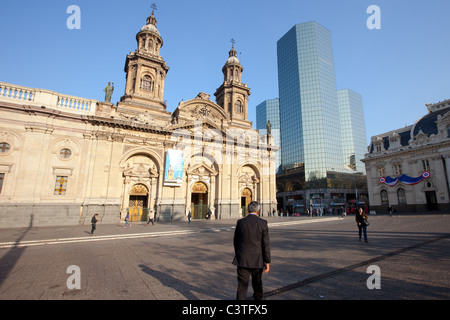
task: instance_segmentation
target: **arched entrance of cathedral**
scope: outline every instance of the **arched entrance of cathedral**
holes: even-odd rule
[[[209,209],[208,202],[208,189],[207,185],[202,182],[197,182],[192,185],[191,192],[191,213],[193,219],[205,219]]]
[[[141,184],[136,184],[131,188],[129,198],[129,206],[128,211],[130,215],[129,221],[132,222],[146,221],[147,219],[149,209],[148,208],[148,197],[149,193],[147,187]]]
[[[241,203],[242,217],[245,217],[248,213],[248,208],[247,210],[248,205],[252,200],[252,193],[250,189],[248,188],[244,188],[241,193]]]

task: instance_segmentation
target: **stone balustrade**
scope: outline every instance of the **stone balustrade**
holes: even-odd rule
[[[67,112],[86,115],[95,115],[98,102],[97,100],[88,99],[62,94],[47,90],[31,88],[0,82],[0,101],[24,104],[25,105],[42,106]]]

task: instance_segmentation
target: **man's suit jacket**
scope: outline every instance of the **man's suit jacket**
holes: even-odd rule
[[[249,214],[248,216],[237,221],[234,237],[234,242],[235,256],[233,262],[233,264],[240,267],[260,269],[264,268],[265,264],[271,262],[270,245],[268,226],[267,221],[253,214]]]

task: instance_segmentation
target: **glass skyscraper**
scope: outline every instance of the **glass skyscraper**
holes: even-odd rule
[[[261,134],[267,134],[267,122],[270,121],[271,125],[271,134],[274,140],[273,143],[280,148],[281,144],[280,124],[279,109],[279,98],[275,99],[270,99],[263,102],[256,106],[256,129],[258,129]],[[276,173],[279,173],[281,170],[281,156],[280,152],[277,152],[275,161],[276,169]]]
[[[281,159],[284,170],[304,165],[305,180],[325,179],[328,171],[340,172],[344,171],[344,163],[338,102],[331,36],[331,32],[316,22],[312,21],[296,25],[283,36],[277,43],[281,134]]]
[[[265,129],[267,120],[271,120],[272,128],[279,128],[280,133],[279,154],[282,169],[277,171],[277,198],[279,206],[292,213],[300,213],[307,209],[320,208],[330,210],[331,208],[340,210],[345,204],[353,207],[367,202],[367,186],[364,165],[360,160],[364,158],[367,149],[363,106],[361,95],[351,90],[337,90],[331,35],[330,31],[316,22],[312,21],[295,25],[277,41],[277,49],[279,99],[267,100],[257,106],[257,127],[261,130]],[[279,109],[279,122],[274,114]]]
[[[363,166],[359,159],[364,158],[365,146],[365,128],[361,97],[353,91],[341,91],[339,101],[337,92],[331,35],[330,31],[316,22],[312,21],[296,25],[283,36],[277,43],[281,134],[281,161],[284,169],[289,169],[304,166],[306,180],[327,178],[327,171],[340,172],[347,172],[355,169],[355,158],[357,169],[362,170]],[[356,147],[360,148],[360,152],[355,152]],[[363,132],[364,138],[358,140]],[[349,160],[352,155],[353,163]]]
[[[356,172],[365,173],[365,165],[359,160],[364,159],[364,155],[367,151],[367,145],[364,115],[363,104],[361,95],[349,89],[337,90],[338,98],[339,110],[341,125],[341,131],[343,151],[344,160],[344,164]]]

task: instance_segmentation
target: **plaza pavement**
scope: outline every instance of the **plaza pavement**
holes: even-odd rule
[[[267,300],[450,300],[450,214],[436,214],[395,215],[391,219],[385,215],[370,216],[369,243],[358,242],[355,229],[354,216],[342,218],[334,216],[312,217],[262,217],[268,220],[271,235],[273,259],[272,270],[263,280]],[[40,227],[0,229],[0,276],[2,265],[8,263],[5,259],[10,253],[21,248],[48,247],[73,243],[88,243],[132,239],[142,239],[196,235],[196,238],[209,237],[208,233],[224,231],[229,239],[236,222],[235,220],[194,220],[189,224],[185,221],[169,223],[156,223],[147,227],[142,223],[135,223],[132,227],[125,229],[122,224],[108,225],[98,224],[95,235],[89,235],[90,225],[78,226]],[[224,294],[219,294],[215,290],[203,291],[199,294],[180,294],[182,288],[178,292],[166,290],[167,282],[153,283],[160,287],[151,289],[155,291],[161,290],[167,294],[157,299],[187,299],[214,300],[233,299],[235,283],[223,285]],[[380,269],[381,289],[368,289],[367,282],[372,275],[367,268],[374,265]],[[214,273],[214,283],[230,283],[229,275],[225,273]],[[186,274],[183,280],[186,287],[196,282],[195,275]],[[2,285],[0,281],[0,299],[11,299],[11,295],[2,296]],[[290,233],[295,237],[300,237],[296,243],[289,242]],[[3,282],[7,282],[9,274],[4,274],[2,278]],[[61,299],[60,296],[50,296],[46,299]],[[300,260],[303,264],[302,270],[298,270]],[[249,297],[253,291],[249,287]],[[88,295],[81,299],[91,299]]]

